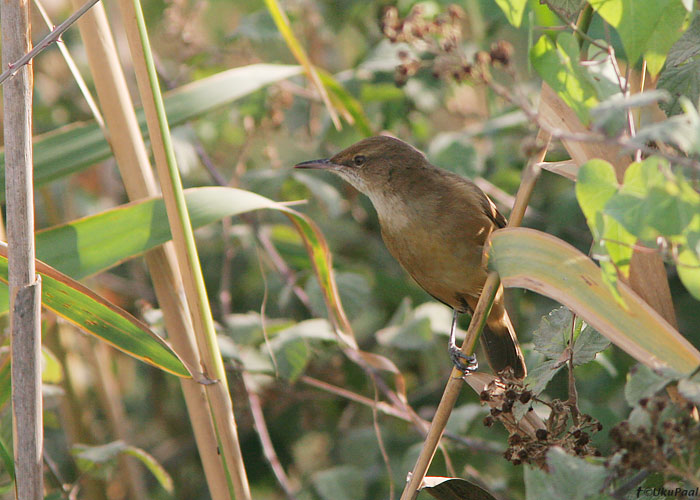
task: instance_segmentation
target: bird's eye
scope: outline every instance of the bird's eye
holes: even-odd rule
[[[356,155],[353,159],[353,161],[356,166],[360,166],[364,164],[366,159],[364,155]]]

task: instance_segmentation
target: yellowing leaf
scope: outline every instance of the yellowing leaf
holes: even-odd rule
[[[490,264],[498,271],[504,286],[525,288],[552,298],[575,312],[587,323],[637,360],[655,370],[666,370],[684,374],[692,373],[700,363],[700,353],[679,333],[623,283],[618,283],[618,290],[628,310],[621,308],[604,282],[600,269],[588,257],[562,240],[538,231],[524,228],[510,228],[497,231],[492,236],[490,246]]]

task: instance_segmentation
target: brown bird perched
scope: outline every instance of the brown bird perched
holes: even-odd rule
[[[335,173],[369,197],[378,214],[383,239],[390,252],[425,291],[454,310],[449,342],[449,353],[455,365],[467,374],[478,367],[475,356],[464,356],[455,343],[455,330],[458,313],[473,312],[487,276],[482,257],[483,245],[492,231],[505,226],[506,221],[486,194],[470,180],[432,165],[422,153],[403,141],[387,136],[378,136],[362,140],[330,158],[298,163],[295,168],[324,169]],[[526,373],[526,366],[512,325],[504,305],[502,287],[497,293],[481,339],[492,369],[496,372],[511,366],[516,377],[523,378]]]

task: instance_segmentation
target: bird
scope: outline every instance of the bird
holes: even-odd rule
[[[506,226],[506,220],[486,194],[471,180],[431,164],[423,153],[406,142],[390,136],[381,135],[363,139],[329,158],[307,161],[296,164],[294,168],[327,170],[339,176],[369,198],[377,213],[382,237],[389,252],[424,290],[434,298],[452,308],[453,314],[447,350],[453,363],[466,375],[479,368],[475,355],[465,356],[455,344],[457,315],[474,311],[488,274],[483,257],[483,247],[492,231]],[[505,307],[503,289],[500,285],[481,336],[481,342],[491,368],[497,373],[509,367],[516,378],[524,378],[527,370],[513,326]]]

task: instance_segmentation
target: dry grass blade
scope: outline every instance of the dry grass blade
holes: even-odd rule
[[[146,148],[116,49],[103,6],[99,4],[84,17],[79,25],[98,96],[101,103],[113,153],[128,195],[131,200],[157,195],[158,191]],[[175,349],[190,366],[201,367],[187,306],[182,299],[182,279],[174,258],[172,243],[169,242],[148,252],[145,257],[158,301],[163,312],[165,325],[170,341]],[[182,389],[207,483],[212,496],[216,500],[228,500],[227,482],[221,459],[207,451],[215,448],[217,444],[204,387],[195,380],[179,379]]]
[[[287,17],[277,0],[264,0],[273,19],[294,57],[304,68],[305,72],[316,88],[328,111],[330,117],[336,129],[339,130],[342,128],[339,118],[331,102],[327,92],[317,72],[308,57],[302,46],[294,35]]]
[[[592,260],[567,243],[546,233],[524,228],[512,228],[497,231],[492,236],[490,253],[493,267],[497,270],[505,286],[526,288],[550,297],[568,307],[610,340],[636,359],[655,370],[673,371],[688,375],[700,365],[700,353],[662,317],[623,283],[619,283],[619,292],[628,309],[622,310],[604,282],[601,271]]]

